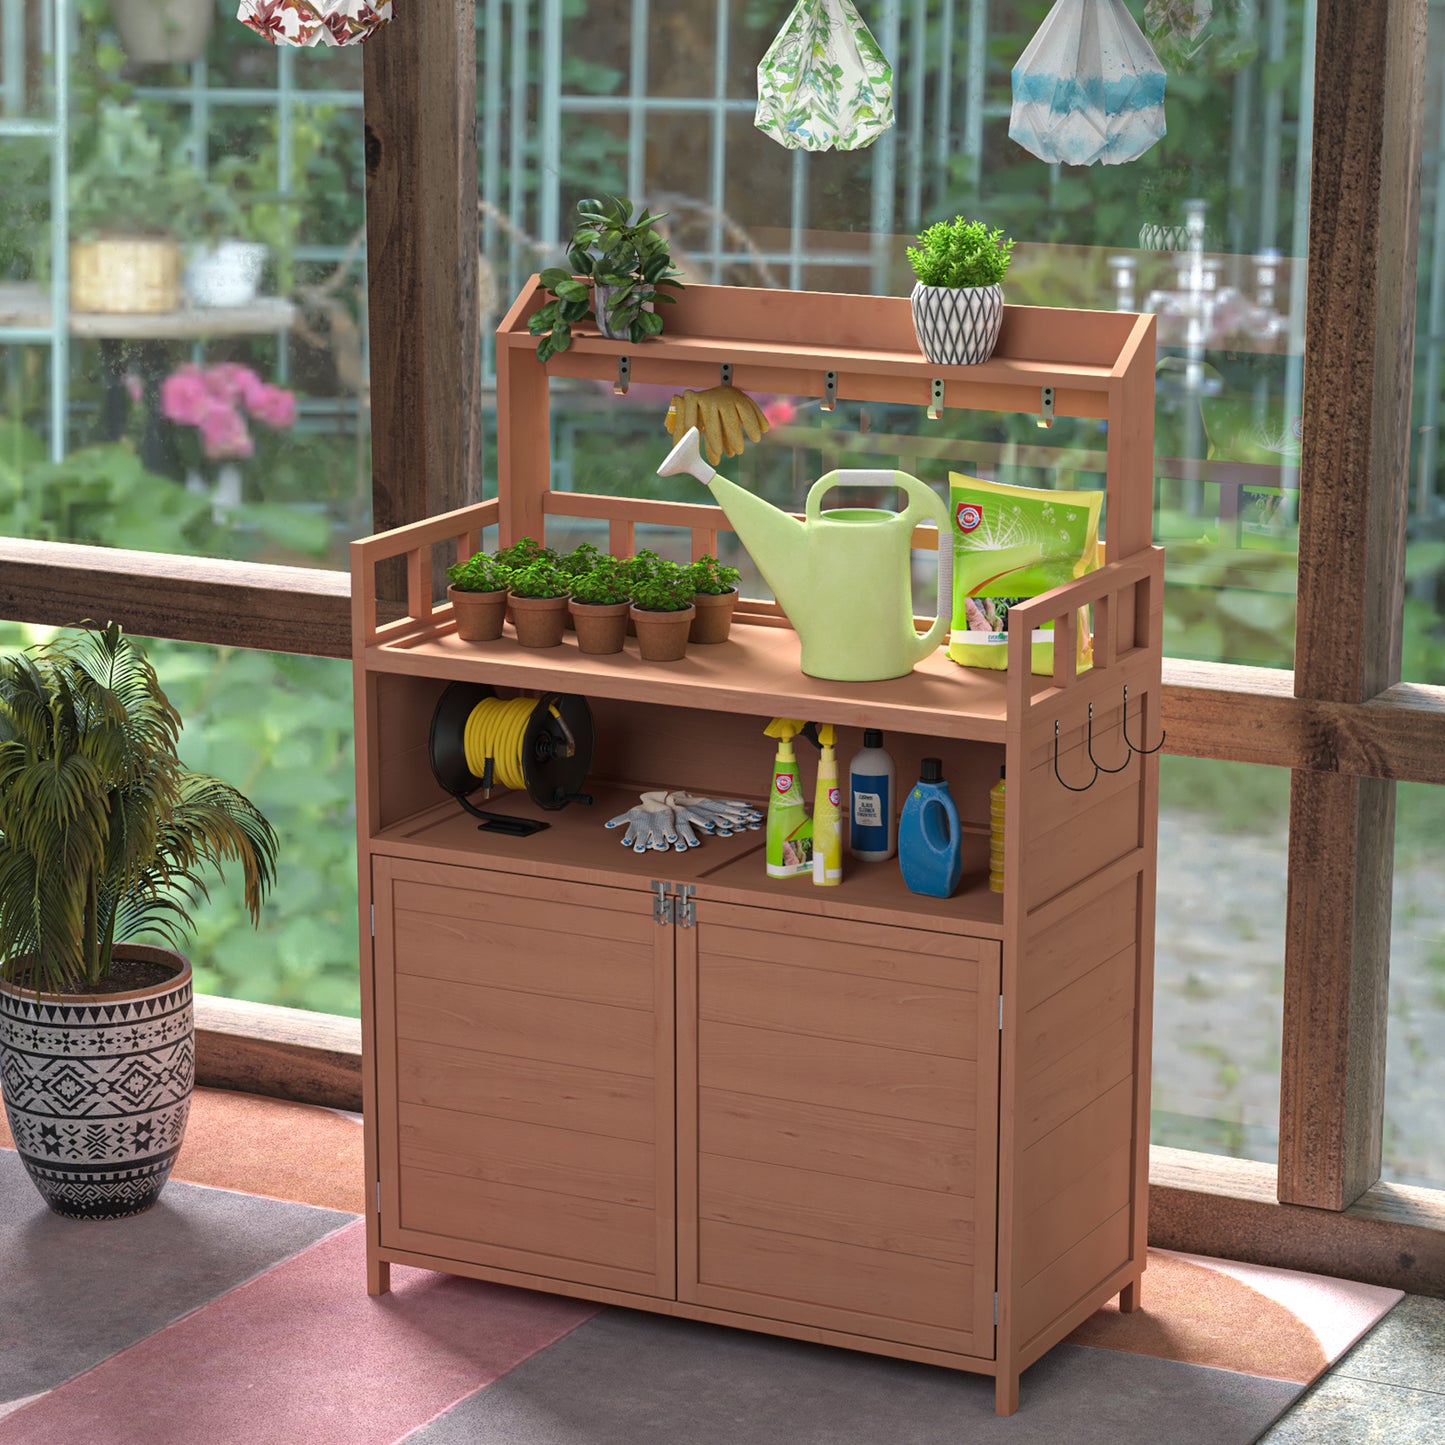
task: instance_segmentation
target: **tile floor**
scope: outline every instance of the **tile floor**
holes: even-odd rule
[[[1436,1445],[1445,1440],[1445,1300],[1409,1295],[1309,1390],[1261,1440],[1260,1445],[1409,1445]]]

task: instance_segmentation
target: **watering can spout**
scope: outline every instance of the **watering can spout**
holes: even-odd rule
[[[690,473],[709,488],[785,613],[794,615],[793,608],[804,601],[809,577],[804,523],[722,476],[701,457],[699,430],[689,427],[657,469],[659,475]]]

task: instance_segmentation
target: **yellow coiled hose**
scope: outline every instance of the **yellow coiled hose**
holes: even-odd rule
[[[539,699],[523,696],[505,700],[493,697],[481,699],[469,714],[464,729],[463,742],[466,765],[475,777],[484,777],[486,759],[493,760],[493,776],[496,783],[513,790],[525,790],[527,786],[523,763],[523,742],[526,731]],[[556,704],[548,704],[553,717],[559,716]]]

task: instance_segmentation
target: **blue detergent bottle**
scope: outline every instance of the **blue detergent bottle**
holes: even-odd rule
[[[950,897],[958,886],[962,871],[960,822],[958,812],[942,773],[942,764],[939,758],[923,758],[921,765],[921,776],[905,800],[898,828],[898,852],[902,874],[908,888],[915,893],[943,898]]]

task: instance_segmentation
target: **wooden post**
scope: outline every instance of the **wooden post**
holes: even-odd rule
[[[364,95],[374,528],[381,532],[481,500],[481,449],[474,3],[470,0],[432,0],[410,7],[399,23],[385,26],[364,46]],[[385,587],[386,595],[400,595],[399,573]]]
[[[1299,588],[1295,689],[1299,697],[1350,703],[1366,701],[1399,680],[1427,0],[1323,0],[1318,7],[1301,490]],[[1380,1168],[1394,811],[1393,782],[1297,770],[1292,785],[1279,1160],[1280,1201],[1340,1210],[1377,1180]]]

